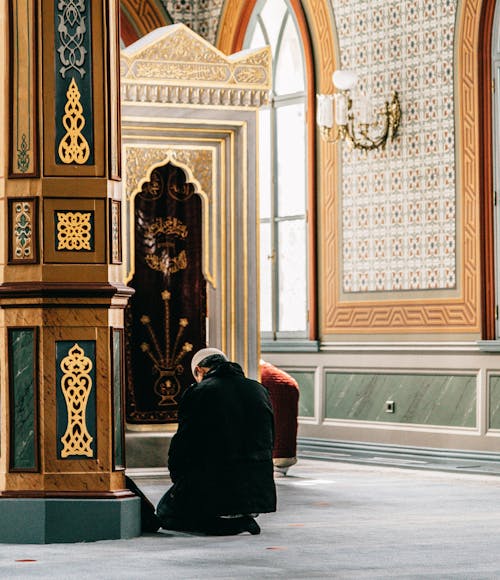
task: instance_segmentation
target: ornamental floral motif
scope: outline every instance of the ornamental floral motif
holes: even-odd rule
[[[25,173],[29,169],[30,163],[30,157],[28,153],[29,149],[29,146],[27,142],[27,136],[23,133],[21,140],[21,143],[17,150],[17,167],[21,173]]]
[[[223,0],[185,0],[181,1],[175,0],[163,0],[169,14],[174,22],[180,22],[184,23],[211,43],[215,45],[216,41],[217,31],[223,5]]]
[[[57,50],[61,64],[59,72],[64,79],[67,71],[73,69],[83,77],[85,73],[85,69],[83,67],[87,50],[84,45],[87,30],[85,13],[86,9],[84,0],[62,0],[57,3],[58,15],[58,25],[57,30],[61,43]]]
[[[29,202],[18,202],[14,204],[14,226],[13,230],[14,238],[14,255],[15,259],[22,259],[31,260],[33,257],[32,232],[32,204]]]
[[[56,211],[57,242],[56,245],[57,250],[82,251],[93,251],[92,239],[93,221],[93,212],[84,212]]]
[[[80,99],[81,95],[75,80],[73,77],[66,94],[67,100],[65,107],[65,113],[62,122],[66,132],[59,145],[58,151],[61,161],[66,164],[75,163],[80,165],[86,163],[90,155],[90,147],[82,132],[86,122],[83,113],[83,108]]]
[[[160,399],[158,405],[162,406],[177,405],[176,397],[180,394],[181,387],[178,378],[185,371],[181,361],[193,348],[192,344],[186,341],[180,346],[182,336],[189,323],[188,318],[180,318],[178,322],[178,331],[172,348],[170,342],[170,303],[171,293],[166,290],[161,293],[164,306],[165,340],[164,348],[160,348],[160,342],[151,324],[151,318],[147,315],[143,315],[140,320],[148,332],[150,342],[144,342],[140,345],[142,350],[152,362],[154,371],[157,377],[154,387],[154,391]]]
[[[186,149],[175,149],[171,147],[146,148],[142,147],[126,146],[126,193],[129,198],[147,174],[150,167],[154,165],[163,165],[169,162],[189,167],[199,184],[199,188],[211,198],[213,194],[212,187],[214,166],[214,152],[210,149],[201,149],[196,150]],[[155,186],[155,192],[159,189]]]
[[[157,218],[145,227],[144,238],[147,247],[153,250],[145,256],[146,264],[152,269],[159,271],[166,275],[170,275],[187,268],[188,262],[185,250],[178,246],[178,242],[183,245],[188,235],[188,231],[187,226],[176,217],[168,216],[165,219],[161,218]]]
[[[67,415],[68,419],[66,431],[61,439],[63,446],[60,457],[65,458],[69,456],[80,455],[93,458],[94,452],[91,446],[93,438],[88,431],[86,421],[86,409],[89,397],[93,384],[91,373],[93,366],[92,360],[86,356],[84,351],[76,342],[73,347],[68,351],[68,355],[61,361],[60,367],[63,372],[61,383],[61,388],[63,392],[67,408]]]
[[[205,87],[218,88],[232,88],[240,90],[257,91],[269,89],[271,85],[271,65],[272,55],[269,47],[242,52],[228,57],[202,39],[187,27],[179,24],[171,28],[160,38],[133,54],[122,53],[122,83],[129,83],[138,81],[142,84],[145,79],[148,85],[155,81],[163,85],[184,86],[199,83],[197,88]]]

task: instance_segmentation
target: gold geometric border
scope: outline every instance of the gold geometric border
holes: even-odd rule
[[[461,275],[459,279],[459,297],[439,298],[432,291],[428,291],[429,298],[412,298],[401,300],[342,301],[340,294],[339,242],[337,222],[340,206],[337,167],[337,147],[320,142],[317,163],[320,214],[319,265],[320,289],[320,331],[322,335],[331,334],[479,332],[481,320],[480,279],[480,225],[478,119],[479,115],[477,90],[478,82],[477,51],[481,0],[465,0],[460,3],[460,14],[457,22],[456,49],[457,124],[456,137],[459,150],[457,172],[458,193],[457,198],[461,231],[458,237],[462,251],[462,261],[458,268]],[[302,4],[309,24],[315,59],[318,92],[332,92],[331,78],[338,56],[334,41],[337,36],[329,0],[303,0]],[[219,31],[218,48],[229,53],[237,36],[244,8],[238,0],[226,0]]]

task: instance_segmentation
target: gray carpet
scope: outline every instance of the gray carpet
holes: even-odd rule
[[[93,579],[168,579],[325,578],[387,578],[500,579],[500,479],[486,474],[460,474],[302,459],[291,469],[288,476],[277,479],[279,512],[258,517],[262,530],[261,536],[205,537],[165,531],[130,540],[104,541],[86,544],[36,545],[0,545],[0,578]],[[157,501],[169,482],[161,470],[155,473],[132,473],[139,485],[153,501]]]

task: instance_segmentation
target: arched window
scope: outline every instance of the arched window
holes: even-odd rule
[[[310,338],[309,317],[310,292],[309,273],[310,248],[308,234],[308,192],[310,185],[309,167],[310,139],[307,128],[308,94],[314,88],[309,86],[301,30],[289,0],[260,0],[255,4],[244,39],[243,48],[255,48],[270,44],[273,58],[273,83],[269,106],[261,110],[259,128],[260,248],[260,304],[261,316],[260,323],[264,350],[273,341]]]

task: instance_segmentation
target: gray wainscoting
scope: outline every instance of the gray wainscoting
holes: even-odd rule
[[[325,387],[325,419],[340,419],[405,423],[427,425],[462,427],[476,427],[476,375],[397,374],[343,373],[327,372]],[[392,413],[386,410],[391,407],[392,402]],[[500,425],[500,411],[497,420]]]
[[[315,406],[314,389],[315,375],[314,371],[298,371],[292,370],[287,372],[298,382],[300,394],[299,399],[299,417],[315,417]]]

